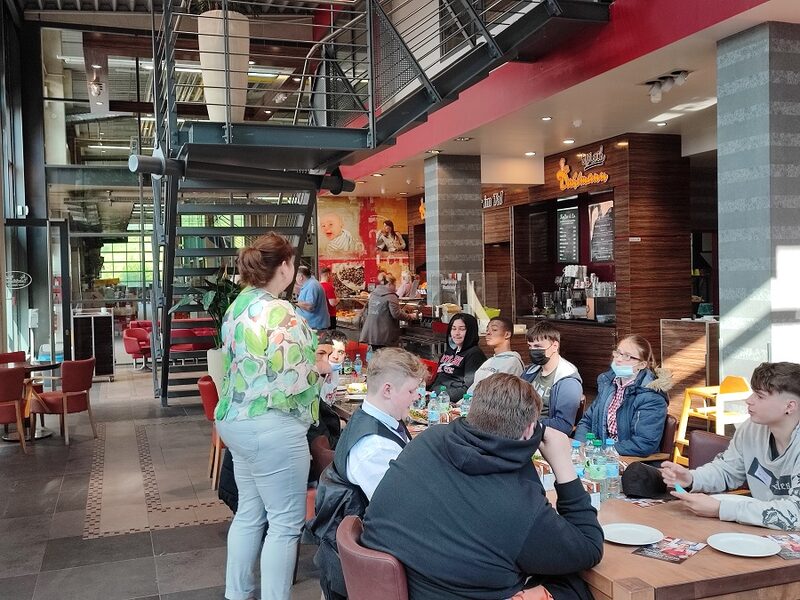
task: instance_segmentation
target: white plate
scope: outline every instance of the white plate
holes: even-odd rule
[[[349,394],[348,392],[347,396],[347,400],[350,401],[361,401],[365,400],[366,396],[366,394]]]
[[[720,533],[709,536],[707,540],[708,545],[717,550],[726,553],[739,556],[750,557],[762,557],[771,556],[777,554],[781,551],[781,546],[776,542],[767,538],[750,534],[738,533]]]
[[[712,494],[710,497],[714,498],[720,501],[724,500],[732,500],[736,502],[747,501],[752,500],[752,497],[738,494],[729,494],[721,493],[719,494]]]
[[[661,531],[651,527],[632,523],[614,523],[603,526],[605,541],[626,545],[642,546],[656,543],[665,537]]]

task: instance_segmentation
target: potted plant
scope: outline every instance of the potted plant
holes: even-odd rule
[[[214,323],[214,348],[207,350],[208,370],[217,387],[218,394],[221,394],[223,375],[223,360],[221,348],[222,344],[221,331],[223,320],[228,308],[234,301],[240,292],[242,288],[228,276],[227,265],[222,265],[217,273],[215,279],[206,279],[200,285],[190,288],[187,293],[168,312],[172,314],[189,305],[202,305]]]
[[[227,10],[228,28],[229,79],[226,86],[225,63],[225,13],[222,9],[222,3],[217,0],[198,0],[193,7],[198,14],[198,43],[205,100],[210,121],[219,122],[226,122],[226,108],[228,101],[228,88],[230,94],[231,122],[243,122],[247,97],[248,76],[250,53],[250,25],[248,17],[240,12]]]

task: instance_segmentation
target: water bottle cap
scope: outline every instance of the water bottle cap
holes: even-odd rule
[[[440,385],[439,391],[442,392],[440,391],[444,391],[446,390],[446,386],[442,385],[441,387]]]
[[[605,440],[605,444],[608,446],[613,446],[614,444],[614,440],[610,438],[608,438]]]
[[[573,440],[572,443],[572,447],[575,448],[580,448],[581,444],[581,442],[577,440]]]
[[[586,437],[587,442],[595,439],[596,435],[592,433],[588,433],[587,432]]]
[[[602,442],[600,440],[596,439],[594,441],[593,439],[592,445],[595,447],[600,447],[602,446]]]

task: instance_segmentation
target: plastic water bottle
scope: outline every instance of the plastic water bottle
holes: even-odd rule
[[[460,405],[460,416],[467,417],[471,406],[472,396],[468,393],[463,396]]]
[[[445,386],[440,386],[438,395],[439,403],[439,418],[441,423],[449,423],[450,398]]]
[[[353,364],[353,368],[357,376],[360,377],[363,369],[363,363],[360,354],[356,354],[356,356],[355,360]]]
[[[439,424],[440,418],[439,404],[439,400],[436,395],[436,393],[432,391],[430,394],[430,399],[428,405],[428,426]]]
[[[427,401],[426,396],[427,392],[425,386],[421,384],[418,388],[417,391],[419,397],[417,401],[414,403],[414,407],[418,409],[425,409],[427,406]]]
[[[368,346],[368,349],[365,356],[365,360],[367,365],[371,362],[373,354],[372,346]]]
[[[595,439],[592,443],[592,449],[591,458],[588,462],[588,475],[589,479],[597,484],[600,501],[601,503],[606,496],[606,457],[602,450],[602,441]]]
[[[614,447],[614,440],[609,438],[605,443],[606,444],[604,453],[606,461],[606,472],[607,498],[617,498],[621,496],[620,458],[618,453]]]
[[[579,478],[583,478],[585,474],[585,458],[581,442],[577,440],[573,440],[572,445],[571,458],[577,474]]]
[[[350,356],[346,356],[343,362],[342,367],[342,371],[341,369],[342,374],[347,376],[352,375],[353,371],[353,364],[349,357]]]

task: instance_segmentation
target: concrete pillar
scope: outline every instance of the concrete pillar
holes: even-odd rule
[[[721,375],[737,374],[749,377],[755,367],[763,361],[798,361],[797,341],[800,337],[800,269],[800,94],[800,24],[765,23],[719,42],[717,53],[718,117],[718,194],[721,337]]]
[[[479,156],[451,156],[437,155],[425,160],[424,168],[425,186],[425,207],[426,257],[428,288],[428,303],[440,304],[440,277],[442,273],[458,272],[465,273],[483,273],[483,242],[481,196],[481,162]]]

